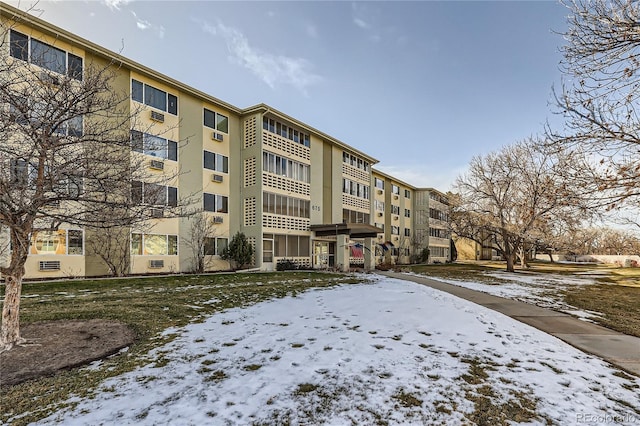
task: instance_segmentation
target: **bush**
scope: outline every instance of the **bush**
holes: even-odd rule
[[[232,239],[228,246],[223,251],[221,258],[225,260],[229,260],[235,262],[237,268],[240,268],[251,263],[253,254],[253,248],[246,237],[244,233],[237,232]]]
[[[276,270],[279,271],[296,270],[300,269],[300,267],[294,260],[286,259],[279,259],[276,266]]]

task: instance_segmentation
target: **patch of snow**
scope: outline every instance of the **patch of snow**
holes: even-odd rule
[[[72,410],[63,410],[38,424],[246,424],[251,423],[290,424],[371,424],[382,418],[392,424],[460,424],[475,407],[470,396],[479,394],[481,386],[490,386],[495,395],[489,397],[497,404],[513,401],[516,394],[537,402],[535,424],[549,420],[556,424],[579,423],[580,416],[613,416],[639,420],[638,378],[618,377],[611,366],[568,345],[558,339],[491,310],[425,286],[384,277],[371,284],[357,284],[309,291],[295,296],[263,302],[247,308],[230,309],[198,323],[170,330],[179,337],[149,353],[153,362],[134,371],[104,381],[96,398],[83,400]],[[410,404],[402,404],[402,395],[414,397]],[[472,364],[487,374],[474,374]]]

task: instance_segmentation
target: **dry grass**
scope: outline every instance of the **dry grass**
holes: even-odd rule
[[[582,310],[600,312],[603,316],[592,319],[605,327],[624,333],[640,337],[640,268],[623,268],[610,265],[590,264],[575,264],[540,262],[533,262],[525,272],[516,267],[516,273],[565,275],[569,277],[588,276],[598,284],[592,285],[568,286],[555,295],[566,303]],[[409,268],[414,272],[446,279],[478,282],[495,285],[509,283],[509,279],[490,276],[486,274],[505,269],[505,262],[489,261],[472,262],[468,261],[450,264],[430,265],[418,265]]]
[[[133,278],[113,280],[96,280],[24,283],[21,307],[21,323],[67,319],[90,319],[97,318],[117,320],[126,323],[136,331],[136,342],[125,355],[119,355],[105,360],[101,368],[93,370],[74,369],[49,377],[28,381],[12,387],[3,388],[0,393],[0,424],[22,425],[39,420],[64,407],[64,402],[73,394],[90,398],[96,387],[104,379],[122,374],[148,362],[146,355],[151,349],[162,345],[176,336],[157,337],[167,327],[179,327],[202,319],[206,316],[229,308],[246,306],[270,299],[294,295],[312,288],[358,282],[351,276],[308,272],[265,274],[231,274]],[[225,372],[213,372],[211,380],[219,380]],[[155,362],[162,362],[162,357]]]

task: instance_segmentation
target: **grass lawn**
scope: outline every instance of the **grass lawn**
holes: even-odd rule
[[[516,273],[565,275],[571,277],[587,276],[597,283],[593,285],[571,285],[560,291],[558,295],[568,304],[583,310],[601,312],[603,316],[592,319],[607,327],[623,333],[640,337],[640,268],[622,268],[609,265],[552,263],[546,262],[534,262],[526,272],[516,267]],[[508,277],[501,278],[494,275],[485,275],[486,272],[505,271],[505,262],[484,261],[482,262],[458,262],[451,264],[419,265],[407,267],[413,272],[446,279],[477,282],[497,285],[509,283]]]
[[[225,274],[193,276],[150,277],[103,280],[67,281],[47,283],[24,283],[21,304],[21,324],[43,321],[67,319],[108,319],[121,321],[134,329],[137,335],[136,342],[127,352],[107,359],[99,369],[74,369],[53,376],[25,382],[15,386],[2,389],[0,396],[0,423],[5,425],[9,418],[25,413],[24,417],[12,423],[16,425],[29,423],[45,417],[56,411],[72,394],[82,398],[91,397],[92,389],[103,380],[132,370],[148,362],[145,356],[152,348],[160,346],[174,337],[170,336],[159,337],[161,332],[170,327],[180,327],[211,314],[230,308],[243,307],[273,298],[291,296],[309,289],[359,282],[351,276],[309,272],[254,274]],[[4,299],[4,286],[0,295]]]

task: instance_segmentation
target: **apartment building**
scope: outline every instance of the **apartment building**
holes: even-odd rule
[[[429,263],[437,262],[444,263],[450,261],[451,257],[450,249],[451,239],[451,234],[449,228],[449,202],[445,194],[433,188],[419,188],[414,191],[415,195],[414,207],[415,211],[414,223],[417,246],[422,248],[427,247],[429,250]]]
[[[151,218],[144,223],[106,238],[124,240],[130,261],[129,274],[186,272],[194,270],[193,229],[201,220],[211,224],[205,245],[206,270],[226,270],[231,266],[219,256],[232,236],[239,231],[245,234],[255,249],[254,268],[273,271],[284,258],[304,267],[346,269],[356,265],[370,270],[378,262],[408,263],[412,254],[420,251],[422,243],[430,248],[434,260],[448,261],[447,204],[445,195],[433,189],[421,190],[373,168],[376,159],[264,103],[243,109],[236,107],[9,6],[1,3],[2,24],[7,30],[1,47],[6,58],[42,68],[56,82],[57,75],[82,79],[85,64],[106,64],[112,61],[118,65],[112,89],[131,94],[126,111],[134,117],[122,130],[130,134],[132,163],[143,164],[145,177],[131,182],[131,197],[150,210]],[[109,268],[90,242],[99,238],[98,232],[63,223],[55,230],[37,230],[32,233],[30,251],[26,266],[26,278],[106,275]],[[203,213],[175,217],[166,213],[175,205]],[[39,61],[37,52],[58,60],[52,62]],[[0,230],[0,245],[8,240],[8,232]],[[82,122],[75,131],[82,132]]]

